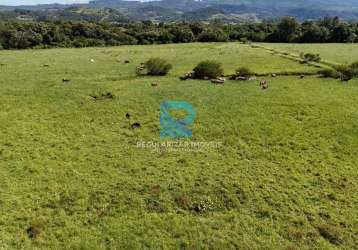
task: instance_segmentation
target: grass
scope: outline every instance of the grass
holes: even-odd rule
[[[264,91],[258,87],[259,80],[250,82],[227,81],[223,87],[198,80],[179,81],[178,77],[205,59],[219,59],[228,75],[243,65],[260,74],[281,71],[300,71],[315,72],[319,69],[268,53],[264,50],[234,43],[149,46],[129,46],[106,48],[0,51],[1,74],[0,83],[0,178],[0,246],[4,249],[262,249],[354,249],[358,244],[358,174],[357,170],[358,126],[357,79],[344,84],[336,80],[306,76],[303,80],[296,76],[266,77],[270,87]],[[218,149],[207,148],[201,152],[171,152],[162,148],[157,151],[137,147],[137,141],[159,141],[159,107],[163,100],[186,100],[196,108],[197,118],[192,127],[194,136],[190,141],[222,141],[222,147]],[[167,77],[135,77],[135,66],[153,56],[166,58],[174,67]],[[140,122],[141,129],[130,129],[129,122]],[[113,98],[92,98],[94,92],[98,96],[106,96],[109,92]],[[338,54],[347,45],[334,45]],[[63,83],[64,78],[72,81]],[[125,116],[131,114],[130,121]]]
[[[259,45],[269,48],[276,49],[290,53],[298,56],[301,52],[305,53],[309,53],[320,54],[324,61],[333,64],[349,64],[357,61],[358,55],[358,44],[333,44],[335,43],[329,44],[287,44],[277,43],[273,44],[263,43],[259,43]],[[339,48],[339,51],[336,50]]]

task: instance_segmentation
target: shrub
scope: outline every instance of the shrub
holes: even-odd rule
[[[356,70],[354,69],[349,65],[340,65],[335,67],[335,68],[340,74],[341,80],[345,81],[349,81],[350,80],[354,77],[355,77]]]
[[[167,62],[166,60],[159,58],[151,58],[145,63],[145,67],[147,71],[147,75],[160,76],[166,75],[172,69],[172,65]]]
[[[340,78],[340,73],[338,71],[331,69],[325,69],[318,72],[318,73],[324,77],[327,78],[333,78],[337,79]]]
[[[306,53],[306,54],[301,53],[300,56],[303,60],[304,58],[304,61],[309,62],[320,62],[321,60],[321,58],[319,54]]]
[[[352,68],[357,69],[358,69],[358,61],[357,61],[351,64],[351,66]]]
[[[350,66],[352,69],[354,77],[358,77],[358,61],[355,62],[350,65]]]
[[[224,42],[228,41],[229,38],[227,34],[222,29],[218,28],[214,29],[208,29],[202,32],[198,37],[198,41],[201,42]]]
[[[252,44],[252,40],[251,42],[247,37],[242,37],[244,38],[240,38],[239,41],[245,44]]]
[[[207,78],[212,79],[214,79],[220,76],[224,73],[221,63],[214,61],[203,61],[196,66],[193,71],[194,71],[194,78],[203,79]]]
[[[236,76],[241,77],[250,77],[256,74],[249,69],[245,67],[242,67],[236,70]]]

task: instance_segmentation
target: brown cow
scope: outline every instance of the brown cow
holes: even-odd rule
[[[264,90],[268,88],[268,84],[266,80],[261,80],[260,83],[260,87]]]

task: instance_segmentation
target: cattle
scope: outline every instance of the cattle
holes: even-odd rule
[[[211,82],[215,84],[224,84],[226,80],[224,77],[220,77],[216,79],[212,79]]]
[[[264,90],[268,88],[268,82],[265,80],[261,80],[260,83],[260,87]]]
[[[131,126],[132,130],[133,129],[141,128],[141,124],[137,122],[135,124],[134,122]]]

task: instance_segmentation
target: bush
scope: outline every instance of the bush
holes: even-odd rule
[[[207,78],[212,79],[214,79],[220,76],[224,73],[221,63],[214,61],[203,61],[196,66],[193,71],[194,71],[194,78],[203,79]]]
[[[349,66],[351,67],[353,71],[354,77],[358,77],[358,61],[357,61],[353,63]]]
[[[340,73],[338,71],[331,69],[325,69],[318,72],[318,73],[324,77],[327,78],[333,78],[337,79],[340,78]]]
[[[236,76],[241,77],[250,77],[256,74],[249,69],[245,67],[242,67],[236,70]]]
[[[340,65],[335,67],[335,68],[340,74],[340,76],[341,80],[346,81],[348,81],[355,77],[355,75],[357,72],[357,70],[352,68],[350,65]]]
[[[244,38],[240,38],[239,41],[245,44],[253,44],[251,43],[253,42],[246,37],[242,37]]]
[[[304,58],[304,61],[309,62],[317,62],[317,63],[321,61],[321,58],[319,54],[315,54],[309,53],[305,54],[301,53],[300,56],[303,60]]]
[[[208,29],[202,32],[198,37],[198,41],[201,42],[224,42],[228,41],[229,38],[227,34],[221,29],[217,28],[215,29]]]
[[[351,67],[355,69],[358,68],[358,61],[357,61],[353,63],[352,62]]]
[[[162,76],[168,74],[168,72],[172,69],[172,65],[167,62],[166,60],[159,58],[151,58],[145,63],[145,67],[147,71],[147,75],[158,76]]]

